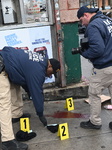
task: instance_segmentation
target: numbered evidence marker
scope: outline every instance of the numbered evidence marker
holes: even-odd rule
[[[66,109],[67,107],[68,111],[74,110],[74,104],[72,96],[71,98],[67,98],[66,100],[65,107]]]
[[[69,138],[68,125],[67,123],[62,123],[64,124],[59,124],[58,132],[58,136],[60,136],[60,139],[63,140],[68,139]]]
[[[20,121],[20,130],[24,131],[25,132],[29,132],[30,130],[30,125],[29,118],[21,118]]]

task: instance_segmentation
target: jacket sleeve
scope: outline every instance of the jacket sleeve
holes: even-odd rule
[[[35,109],[38,116],[43,116],[44,106],[44,102],[43,87],[43,83],[41,82],[40,81],[37,75],[33,76],[34,75],[30,76],[30,77],[27,82],[27,83],[29,90],[30,93],[32,98]]]
[[[97,58],[103,55],[105,48],[105,46],[104,41],[100,32],[101,32],[99,28],[97,26],[93,25],[91,27],[90,25],[87,29],[87,34],[89,42],[89,48],[85,51],[82,53],[82,56],[86,58],[91,60],[92,59]]]
[[[25,91],[26,92],[27,92],[29,99],[30,97],[31,96],[28,88],[27,85],[22,85],[22,87]]]

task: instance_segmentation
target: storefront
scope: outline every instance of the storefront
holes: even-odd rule
[[[51,0],[0,0],[0,42],[0,49],[1,49],[5,46],[10,46],[18,48],[28,49],[34,51],[35,48],[44,46],[47,48],[48,52],[49,58],[53,57],[53,53],[52,50],[53,44],[51,36],[52,34],[53,16],[52,4]],[[54,76],[53,78],[47,81],[46,79],[46,82],[53,82],[55,81]]]

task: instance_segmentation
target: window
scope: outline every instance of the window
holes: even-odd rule
[[[15,25],[17,27],[19,25],[25,25],[23,26],[30,24],[30,25],[33,24],[39,25],[40,24],[48,24],[52,23],[52,11],[51,0],[0,0],[0,26],[10,26]]]

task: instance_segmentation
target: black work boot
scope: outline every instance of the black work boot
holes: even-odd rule
[[[28,150],[28,145],[17,141],[14,139],[15,140],[5,141],[7,142],[2,142],[2,150]]]
[[[112,122],[109,123],[109,127],[112,131]]]
[[[86,122],[81,122],[80,125],[80,127],[87,129],[100,129],[102,125],[95,125],[90,122],[90,120]]]
[[[12,118],[12,123],[15,123],[20,121],[20,118],[30,118],[32,116],[28,113],[24,113],[21,117],[17,118]]]

